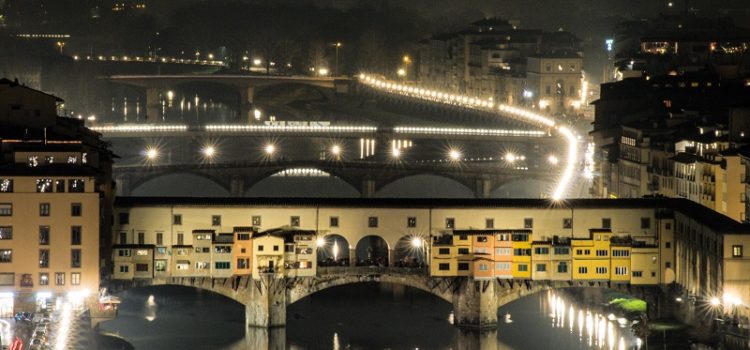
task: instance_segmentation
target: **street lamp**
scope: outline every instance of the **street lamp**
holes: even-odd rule
[[[203,148],[202,152],[205,157],[209,159],[212,159],[216,153],[216,151],[215,147],[211,145],[208,145]]]
[[[262,112],[258,109],[254,109],[254,117],[256,120],[260,120],[262,115]]]
[[[399,68],[397,71],[397,75],[402,78],[405,78],[406,76],[406,70],[403,68]]]
[[[460,159],[462,155],[461,152],[455,149],[453,149],[449,151],[449,154],[450,160],[455,161],[461,160]]]
[[[401,154],[401,150],[395,147],[393,148],[392,149],[391,154],[393,158],[399,158]]]
[[[339,145],[333,145],[331,148],[331,154],[334,156],[338,157],[341,153],[341,149]]]
[[[63,53],[63,49],[66,44],[66,43],[61,41],[57,41],[56,43],[56,47],[57,45],[60,51],[60,55],[61,54]]]
[[[265,153],[268,155],[272,155],[275,151],[275,146],[272,144],[267,144],[264,149]]]
[[[404,72],[403,77],[408,78],[409,66],[410,65],[412,61],[409,55],[404,55],[402,59],[402,60],[404,64]]]
[[[335,59],[334,76],[338,76],[339,70],[338,72],[339,64],[339,50],[342,45],[342,43],[341,42],[337,42],[332,45],[335,47]]]
[[[159,153],[157,149],[154,147],[150,146],[146,148],[145,153],[146,157],[149,161],[153,161],[157,159],[159,155]]]

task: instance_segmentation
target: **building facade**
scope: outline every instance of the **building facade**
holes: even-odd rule
[[[58,98],[6,80],[0,80],[0,316],[7,317],[15,311],[32,311],[47,307],[53,302],[69,301],[80,306],[87,301],[86,296],[98,296],[101,273],[106,263],[100,259],[100,249],[107,251],[111,248],[107,242],[102,249],[100,238],[111,212],[111,169],[112,155],[97,134],[86,129],[81,121],[56,116]]]

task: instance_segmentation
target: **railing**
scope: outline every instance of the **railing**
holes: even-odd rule
[[[342,275],[363,275],[384,274],[407,275],[415,275],[424,276],[428,275],[428,271],[426,267],[419,268],[399,267],[386,267],[368,266],[350,267],[317,267],[317,276]]]

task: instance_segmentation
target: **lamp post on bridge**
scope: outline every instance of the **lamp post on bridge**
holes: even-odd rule
[[[339,71],[338,72],[339,64],[339,50],[341,46],[342,48],[342,44],[341,42],[337,42],[332,44],[335,48],[335,60],[334,73],[334,77],[338,77]]]

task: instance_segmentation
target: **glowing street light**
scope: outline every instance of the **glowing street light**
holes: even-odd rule
[[[265,153],[268,155],[272,155],[275,151],[275,146],[272,144],[267,144],[264,148]]]
[[[508,163],[514,163],[516,161],[517,157],[512,153],[507,153],[504,158]]]
[[[255,58],[253,61],[253,65],[257,66],[261,65],[262,62],[261,59]]]
[[[322,68],[318,69],[319,76],[327,76],[329,74],[329,70],[326,68]]]
[[[559,163],[559,159],[554,155],[550,155],[547,160],[548,160],[549,163],[553,165],[557,165]]]
[[[423,239],[420,237],[413,237],[410,242],[413,248],[421,248],[423,245]]]
[[[397,71],[397,75],[400,77],[405,77],[406,75],[406,70],[403,68],[399,68]]]
[[[205,157],[210,158],[208,159],[213,158],[216,153],[216,150],[214,146],[208,145],[203,148],[202,153],[203,153]]]
[[[324,247],[326,245],[326,241],[324,237],[319,237],[316,239],[316,243],[317,247]]]
[[[391,151],[391,154],[393,158],[399,158],[401,154],[401,153],[400,149],[394,147]]]
[[[461,156],[462,156],[461,152],[455,149],[453,149],[449,151],[449,156],[452,161],[456,161],[460,160]]]
[[[262,115],[262,112],[258,109],[254,109],[254,117],[256,120],[260,120]]]
[[[721,303],[720,299],[716,297],[712,297],[710,300],[710,304],[715,307],[720,305]]]
[[[333,145],[331,148],[331,154],[335,156],[339,156],[341,153],[341,149],[339,145]]]
[[[159,155],[159,153],[157,149],[153,147],[148,147],[145,152],[147,159],[152,161],[157,159]]]

